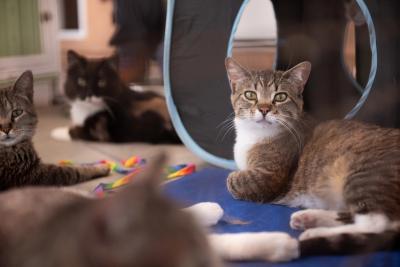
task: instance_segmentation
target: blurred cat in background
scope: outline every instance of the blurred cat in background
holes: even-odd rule
[[[52,131],[52,135],[55,139],[62,140],[78,139],[91,141],[112,142],[138,142],[161,143],[181,143],[173,128],[164,97],[154,92],[140,92],[130,89],[119,77],[117,70],[115,58],[88,59],[72,51],[68,51],[68,69],[65,87],[65,93],[71,103],[71,114],[72,126],[68,128],[57,128]]]
[[[159,183],[165,161],[165,157],[158,157],[136,178],[133,184],[109,197],[97,199],[66,189],[37,187],[12,190],[0,195],[0,266],[15,267],[109,267],[221,267],[221,258],[233,260],[248,260],[263,259],[276,261],[289,260],[298,255],[298,242],[285,233],[259,233],[215,234],[207,235],[200,225],[209,226],[216,223],[222,217],[223,211],[216,203],[199,203],[182,211],[161,193]]]

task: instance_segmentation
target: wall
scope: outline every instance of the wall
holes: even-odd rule
[[[89,57],[103,57],[111,55],[113,52],[113,47],[109,46],[108,43],[114,31],[114,26],[112,22],[112,1],[96,0],[86,0],[86,21],[87,28],[85,37],[81,39],[61,40],[60,44],[61,50],[62,68],[65,72],[66,62],[66,53],[69,49],[73,49],[79,53]]]
[[[275,13],[274,12],[272,2],[269,0],[250,0],[248,4],[247,4],[243,13],[236,33],[235,38],[240,40],[247,39],[276,39],[277,34]]]

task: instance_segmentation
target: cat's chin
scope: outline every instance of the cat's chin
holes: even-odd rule
[[[2,146],[9,147],[14,145],[18,143],[20,141],[16,138],[6,138],[8,139],[3,139],[0,141],[0,145]]]
[[[273,128],[277,125],[276,124],[273,120],[267,119],[249,119],[235,118],[236,125],[240,127],[240,126],[244,127],[264,128],[262,129],[269,128]]]
[[[266,119],[261,119],[254,122],[258,123],[256,124],[263,125],[267,125],[265,126],[271,125],[274,123]]]
[[[253,124],[256,126],[254,127],[266,129],[267,128],[271,129],[276,127],[276,122],[271,119],[267,118],[260,118],[262,119],[253,120]]]

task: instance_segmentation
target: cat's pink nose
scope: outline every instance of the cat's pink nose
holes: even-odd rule
[[[3,128],[2,126],[1,131],[5,133],[5,134],[9,134],[10,130],[11,132],[11,127],[9,127]]]
[[[5,124],[0,124],[0,130],[6,134],[10,134],[8,133],[10,132],[12,128],[11,124],[7,123]]]
[[[266,116],[267,114],[270,110],[268,107],[260,107],[258,108],[260,112],[261,112],[263,116]]]

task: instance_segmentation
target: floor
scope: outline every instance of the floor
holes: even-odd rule
[[[113,160],[122,160],[134,155],[150,160],[161,151],[165,151],[168,156],[168,165],[172,165],[186,163],[195,163],[198,170],[208,165],[205,162],[191,152],[184,145],[154,145],[142,143],[113,144],[107,143],[84,142],[80,141],[65,142],[53,140],[50,136],[50,131],[56,127],[65,126],[69,125],[68,113],[65,108],[45,106],[37,107],[39,118],[38,129],[34,139],[34,144],[39,154],[44,162],[53,163],[57,163],[61,160],[71,160],[77,163],[86,163],[93,162],[104,159]],[[95,180],[77,186],[82,189],[91,191],[101,182],[110,182],[122,176],[118,174],[114,174],[109,177]]]

